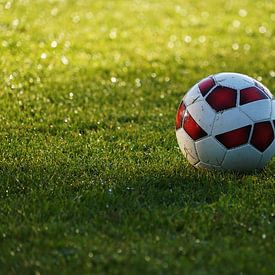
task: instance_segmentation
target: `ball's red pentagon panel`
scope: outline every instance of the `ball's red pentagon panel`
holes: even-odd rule
[[[183,124],[183,128],[187,133],[193,140],[197,140],[205,136],[207,136],[207,134],[197,123],[193,118],[188,111],[187,111],[184,116]]]
[[[186,108],[186,107],[182,101],[178,109],[176,117],[176,129],[177,129],[181,128],[184,114],[184,112]]]
[[[250,88],[242,89],[240,92],[240,105],[243,105],[252,102],[268,98],[266,94],[262,91],[259,89],[255,87],[248,87]]]
[[[214,89],[207,97],[206,100],[211,107],[218,112],[221,111],[231,108],[236,107],[237,91],[234,89],[226,87],[219,86],[215,88]]]
[[[252,126],[250,125],[244,127],[227,132],[221,134],[216,136],[216,139],[221,143],[228,149],[234,148],[242,145],[248,143],[250,133],[251,129]]]
[[[253,132],[251,140],[251,144],[260,151],[263,152],[266,150],[273,141],[274,139],[274,134],[273,129],[271,123],[267,121],[268,122],[264,122],[256,123],[254,126]]]
[[[215,86],[215,82],[213,78],[209,77],[210,78],[207,78],[203,80],[198,84],[201,94],[204,96]]]

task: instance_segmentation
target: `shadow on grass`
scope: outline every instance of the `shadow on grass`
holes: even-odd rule
[[[174,169],[169,168],[152,168],[143,165],[138,169],[130,165],[130,169],[122,167],[104,170],[104,163],[98,166],[93,167],[88,165],[72,166],[68,163],[60,163],[60,167],[33,166],[22,163],[21,165],[11,167],[2,165],[0,169],[1,183],[1,197],[32,195],[39,194],[47,196],[69,198],[98,198],[98,206],[104,206],[108,201],[114,202],[118,205],[132,207],[141,206],[154,207],[174,205],[179,206],[194,206],[204,204],[210,204],[218,200],[220,196],[231,194],[242,188],[252,180],[264,181],[273,178],[272,170],[268,168],[259,172],[243,174],[228,172],[223,172],[198,170],[188,165],[178,164]]]
[[[117,167],[104,170],[104,165],[92,166],[84,164],[77,166],[64,162],[55,167],[51,166],[31,166],[23,163],[17,166],[1,166],[0,170],[1,184],[0,188],[1,192],[0,202],[4,205],[1,209],[3,215],[22,222],[27,218],[33,222],[46,223],[51,222],[63,224],[68,223],[74,227],[89,226],[94,225],[96,229],[110,232],[108,226],[114,225],[116,226],[128,224],[132,228],[143,220],[143,228],[152,223],[158,224],[177,216],[181,216],[183,212],[188,211],[192,213],[220,205],[220,200],[225,200],[227,204],[235,201],[240,202],[242,198],[251,197],[250,201],[256,199],[260,189],[265,189],[267,193],[269,188],[274,182],[272,170],[266,169],[259,173],[241,174],[199,170],[180,162],[173,168],[162,165],[158,167],[142,165],[138,168],[132,165],[128,167]]]

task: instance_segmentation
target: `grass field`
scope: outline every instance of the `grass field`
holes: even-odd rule
[[[249,174],[217,173],[197,170],[188,165],[178,148],[174,130],[174,123],[177,107],[184,93],[196,82],[207,75],[222,71],[233,71],[247,74],[261,81],[274,93],[275,27],[274,0],[236,1],[149,0],[37,1],[20,0],[16,1],[0,1],[0,185],[0,274],[11,274],[140,274],[275,274],[275,158],[262,172]]]

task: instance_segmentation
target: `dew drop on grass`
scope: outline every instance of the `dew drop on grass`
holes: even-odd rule
[[[40,59],[46,59],[47,58],[47,54],[46,53],[42,53],[40,57],[42,58]]]
[[[126,82],[125,81],[121,81],[119,84],[119,87],[125,87],[126,86]]]
[[[235,28],[239,28],[241,24],[239,20],[235,20],[232,22],[232,26]]]
[[[63,55],[61,58],[61,60],[62,64],[67,65],[69,64],[69,61],[67,57]]]
[[[247,15],[247,11],[244,9],[240,9],[239,12],[239,16],[242,17],[246,17]]]
[[[178,5],[176,5],[175,8],[176,13],[179,13],[180,14],[182,10],[182,7]]]
[[[89,11],[89,12],[86,13],[85,16],[87,20],[89,20],[93,18],[94,16],[94,14],[93,13]]]
[[[8,43],[5,39],[3,42],[2,40],[2,46],[4,47],[8,47],[9,44]]]
[[[257,76],[256,78],[260,83],[262,80],[262,76]]]
[[[184,42],[188,44],[192,41],[192,37],[190,35],[186,35],[183,40],[184,40]]]
[[[138,77],[136,80],[135,78],[135,83],[136,87],[141,87],[141,81]]]
[[[199,43],[203,44],[206,40],[206,37],[203,35],[201,35],[201,37],[200,35],[198,39]]]
[[[72,15],[71,19],[72,17],[72,22],[76,24],[80,22],[80,16],[77,14],[76,14]]]
[[[266,234],[262,234],[262,239],[266,239]]]
[[[18,26],[20,21],[19,22],[19,18],[18,20],[17,18],[12,21],[12,26],[15,28]]]
[[[171,35],[170,37],[170,41],[175,42],[177,40],[177,36],[175,35]]]
[[[205,60],[201,62],[200,67],[204,68],[202,67],[208,67],[209,65],[209,61]]]
[[[169,41],[167,45],[167,47],[171,49],[172,48],[174,47],[174,42],[173,41]]]
[[[93,258],[93,256],[94,256],[92,252],[89,252],[88,255],[89,258]]]
[[[144,258],[146,262],[149,262],[151,260],[150,256],[145,256]]]
[[[213,46],[216,48],[219,48],[220,44],[220,42],[216,40],[216,41],[213,42]]]
[[[71,43],[70,41],[69,41],[65,41],[64,46],[64,47],[68,49],[69,47],[70,49]]]
[[[53,17],[57,15],[58,13],[58,9],[56,7],[51,10],[51,14]]]
[[[51,71],[53,68],[53,64],[52,63],[48,65],[47,69]]]
[[[39,47],[40,48],[44,48],[45,44],[45,43],[41,41],[41,43],[40,41],[38,45]]]
[[[116,83],[117,82],[117,78],[113,76],[112,78],[111,76],[111,81],[112,83]]]
[[[259,28],[259,32],[262,34],[266,33],[267,31],[266,27],[264,26],[260,26]]]
[[[5,5],[5,9],[10,9],[12,5],[12,4],[9,0]]]
[[[237,43],[233,43],[232,45],[232,49],[235,51],[237,51],[239,48],[239,44]]]
[[[244,48],[245,51],[249,51],[251,48],[250,44],[244,44],[243,48]]]
[[[57,41],[56,42],[55,40],[51,42],[51,46],[52,48],[56,48],[58,44]]]
[[[117,38],[117,30],[116,29],[112,29],[109,34],[109,38],[113,40]]]

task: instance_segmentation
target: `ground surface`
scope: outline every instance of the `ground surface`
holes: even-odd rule
[[[271,91],[275,91],[274,71],[275,47],[274,33],[275,25],[274,1],[213,1],[152,1],[109,0],[103,1],[19,1],[0,1],[0,196],[0,273],[23,274],[77,273],[146,274],[271,274],[275,269],[275,201],[274,159],[262,173],[242,175],[198,171],[189,166],[178,149],[174,131],[175,113],[181,97],[196,82],[207,75],[221,71],[234,71],[244,73],[261,80]]]

